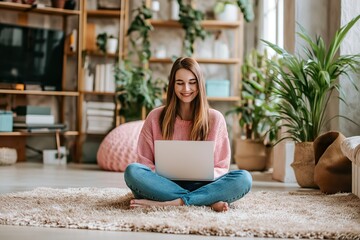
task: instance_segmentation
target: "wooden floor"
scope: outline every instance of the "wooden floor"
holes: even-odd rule
[[[66,166],[56,166],[44,165],[41,163],[20,163],[9,166],[0,166],[0,194],[12,192],[32,190],[37,187],[68,188],[77,187],[97,187],[101,188],[112,187],[126,188],[123,177],[123,173],[102,171],[94,164],[69,164]],[[168,234],[148,233],[116,232],[92,230],[79,230],[69,229],[9,226],[0,225],[0,239],[9,239],[13,240],[28,239],[35,239],[39,240],[48,239],[65,239],[70,238],[79,240],[86,239],[118,239],[127,240],[140,239],[144,240],[151,239],[155,239],[159,240],[166,239],[176,240],[179,239],[186,240],[231,239],[226,237],[210,237],[191,235],[178,235]],[[294,191],[299,190],[298,185],[293,183],[283,183],[272,180],[271,172],[262,173],[258,172],[253,172],[253,186],[252,191],[257,191],[261,190],[270,191]],[[240,238],[230,238],[233,239],[242,239]]]

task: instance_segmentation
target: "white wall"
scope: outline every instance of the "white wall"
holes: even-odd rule
[[[345,79],[347,77],[340,77],[340,84],[346,94],[347,105],[342,102],[339,103],[340,114],[346,116],[360,124],[360,92],[356,91],[353,86],[349,81]],[[344,40],[340,50],[341,55],[346,54],[360,54],[360,19],[353,27],[349,32],[347,36]],[[342,26],[349,22],[353,18],[360,14],[360,1],[352,0],[341,0],[341,24]],[[339,119],[339,129],[345,136],[349,136],[360,135],[360,127],[355,125],[344,119]],[[356,85],[360,89],[360,81],[359,74],[351,74],[352,77]]]

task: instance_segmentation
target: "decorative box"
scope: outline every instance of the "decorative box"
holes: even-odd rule
[[[0,109],[0,132],[12,132],[13,130],[13,113],[10,111],[1,111]]]
[[[58,150],[56,149],[43,150],[43,162],[44,164],[55,165],[66,165],[67,163],[67,151],[65,146],[61,146],[59,150],[60,152],[60,156],[58,156]]]
[[[208,97],[229,97],[230,95],[230,81],[228,80],[217,80],[213,79],[211,80],[207,80],[206,83],[206,92]]]

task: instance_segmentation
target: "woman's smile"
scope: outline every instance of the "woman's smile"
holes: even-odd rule
[[[198,94],[199,90],[198,89],[198,82],[194,74],[190,71],[186,69],[180,69],[176,72],[175,79],[175,93],[181,102],[185,103],[189,103],[194,100],[194,99]]]

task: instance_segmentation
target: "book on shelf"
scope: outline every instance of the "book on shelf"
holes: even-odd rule
[[[18,123],[35,124],[54,124],[55,122],[55,120],[54,115],[42,115],[28,114],[26,115],[19,115],[14,117],[14,123]]]
[[[51,124],[34,124],[18,123],[14,123],[13,129],[18,131],[33,132],[48,132],[65,131],[66,129],[66,125],[61,123]]]
[[[108,116],[113,117],[114,115],[114,110],[102,109],[86,109],[86,113],[89,117],[89,115],[104,116]]]
[[[106,64],[96,64],[95,68],[94,91],[99,92],[115,92],[116,89],[114,71],[114,66],[111,62]]]
[[[18,116],[21,115],[51,115],[51,108],[47,106],[37,106],[28,105],[24,106],[17,106],[15,109],[15,111]]]
[[[116,107],[114,102],[103,102],[91,101],[87,101],[86,104],[87,108],[92,109],[90,108],[95,109],[100,109],[115,110],[115,106]]]

